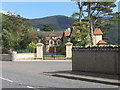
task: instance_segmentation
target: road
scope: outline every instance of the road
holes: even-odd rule
[[[67,78],[57,77],[47,74],[49,75],[45,74],[50,72],[65,71],[71,71],[72,69],[72,65],[71,61],[26,61],[19,61],[9,62],[5,61],[7,62],[2,62],[2,76],[0,76],[0,80],[2,80],[2,88],[29,88],[33,89],[38,88],[116,88],[119,86],[105,84],[92,82],[85,81],[79,80],[69,79]]]

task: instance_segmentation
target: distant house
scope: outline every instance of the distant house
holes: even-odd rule
[[[103,35],[103,33],[100,28],[96,28],[93,33],[93,45],[104,45],[108,43],[106,42],[103,40],[102,41],[103,37],[102,39]]]
[[[99,28],[95,28],[93,34],[93,45],[103,45],[107,44],[107,42],[103,40],[103,33],[101,29]],[[62,38],[63,42],[65,42],[69,41],[70,37],[71,39],[72,32],[77,28],[81,26],[72,26],[72,27],[67,29],[67,30],[63,32],[63,34]],[[78,30],[74,33],[79,34],[82,32],[79,30]],[[83,26],[86,26],[84,23]],[[89,35],[88,38],[89,39],[90,39]],[[80,39],[79,38],[79,40],[80,40]]]
[[[46,52],[52,52],[50,53],[58,52],[62,41],[61,38],[62,40],[62,36],[58,36],[55,34],[51,34],[50,36],[46,36],[45,40],[46,48]]]
[[[67,43],[65,42],[70,41],[71,33],[72,32],[70,28],[69,28],[65,31],[63,31],[62,40],[63,43]]]
[[[64,46],[66,42],[67,44],[68,40],[69,42],[73,31],[77,28],[81,26],[71,26],[73,27],[69,28],[65,31],[63,31],[63,35],[61,36],[57,36],[57,34],[53,34],[53,33],[48,36],[46,36],[45,40],[46,48],[46,52],[58,52],[60,50],[60,46],[64,44]],[[96,28],[95,30],[94,28],[93,37],[93,45],[103,45],[107,44],[107,42],[103,40],[103,33],[101,29],[100,28]],[[74,32],[77,34],[80,34],[81,32],[82,31],[78,30]],[[83,24],[83,26],[87,26],[85,25]],[[90,37],[87,38],[90,39]],[[77,40],[80,41],[80,40],[81,39]]]

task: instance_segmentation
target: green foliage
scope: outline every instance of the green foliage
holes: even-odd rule
[[[32,42],[27,46],[27,49],[30,51],[28,52],[34,53],[35,52],[36,44]]]
[[[48,25],[44,25],[43,31],[53,31],[54,30],[52,26]]]
[[[45,36],[44,36],[40,33],[39,32],[38,37],[40,40],[41,38],[41,43],[45,44]]]
[[[84,24],[90,25],[90,23],[89,22],[81,21],[82,22],[77,21],[79,22],[74,22],[73,24],[74,26],[78,26]]]
[[[72,25],[79,26],[80,26],[85,23],[87,24],[90,31],[89,34],[91,40],[90,40],[92,43],[93,45],[93,35],[92,31],[96,28],[101,28],[101,30],[102,30],[104,34],[103,39],[109,39],[109,37],[107,35],[108,30],[112,30],[108,27],[105,27],[112,24],[109,23],[112,18],[112,21],[114,17],[114,19],[116,18],[118,19],[120,15],[120,13],[119,12],[113,13],[113,8],[116,7],[115,3],[113,2],[85,2],[87,1],[80,2],[76,0],[74,1],[77,3],[79,11],[78,13],[72,13],[74,14],[70,17],[75,20],[77,21]],[[81,41],[81,43],[86,42],[85,40],[83,41]],[[83,37],[84,36],[87,34],[83,33]],[[76,38],[72,38],[72,40],[74,39]],[[75,36],[78,37],[78,35]],[[109,19],[104,19],[107,18]],[[79,37],[81,37],[80,35]],[[82,34],[82,31],[81,32]]]
[[[11,33],[5,29],[3,29],[2,34],[2,42],[3,40],[2,44],[3,42],[3,47],[6,48],[13,48],[14,44],[13,40],[12,33]]]
[[[65,55],[45,55],[44,58],[47,59],[60,58],[65,58]]]
[[[20,49],[22,50],[17,50],[17,53],[32,53],[27,49]]]
[[[89,28],[84,26],[82,26],[75,28],[75,29],[72,33],[71,42],[76,46],[83,46],[90,45],[91,41],[90,40],[90,29]],[[80,33],[76,33],[79,29],[80,31]],[[87,25],[87,24],[86,23],[86,25]]]
[[[0,21],[1,19],[0,23],[2,23],[2,31],[3,47],[6,48],[11,48],[17,50],[21,49],[25,49],[32,40],[29,39],[32,37],[29,37],[29,33],[33,32],[34,31],[35,31],[33,27],[27,22],[28,20],[19,16],[20,15],[14,16],[16,15],[6,15],[2,14],[1,13],[2,17],[0,17]]]
[[[70,19],[77,20],[79,20],[77,18],[79,14],[80,13],[73,13],[71,17],[70,18]]]

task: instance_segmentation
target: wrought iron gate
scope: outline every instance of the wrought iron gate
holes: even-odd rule
[[[44,52],[43,55],[43,59],[46,60],[52,60],[65,59],[65,54],[62,52],[61,47],[55,46],[49,47],[49,48],[48,50],[46,46],[44,46],[43,51]]]

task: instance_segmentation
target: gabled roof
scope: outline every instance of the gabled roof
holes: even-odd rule
[[[47,41],[53,38],[49,36],[48,37],[47,36],[45,40]],[[61,39],[63,37],[61,36],[56,36],[55,41],[57,39]]]
[[[52,37],[46,37],[46,41],[50,39]]]
[[[56,34],[52,34],[51,36],[58,36]]]
[[[62,37],[63,36],[58,36],[57,39],[61,39]]]
[[[49,40],[51,39],[54,40],[61,39],[63,37],[61,36],[54,36],[57,38],[53,39],[52,37],[48,36],[45,38],[46,45],[47,44],[49,44]]]
[[[95,35],[103,35],[103,33],[100,28],[96,28],[93,33]]]
[[[71,35],[71,31],[64,31],[64,35],[66,36],[70,36]]]
[[[97,43],[98,45],[103,44],[107,44],[107,42],[103,40],[101,40]]]

